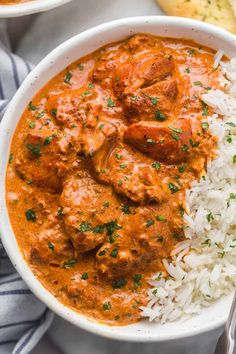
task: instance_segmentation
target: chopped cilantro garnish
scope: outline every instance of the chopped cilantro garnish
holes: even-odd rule
[[[32,122],[29,123],[29,128],[34,129],[36,125],[36,123],[32,121]]]
[[[123,278],[118,278],[120,279],[115,280],[112,285],[113,288],[116,289],[120,289],[124,287],[127,283],[127,280]]]
[[[155,112],[155,119],[158,121],[165,121],[167,117],[166,116],[165,114],[158,110]]]
[[[29,209],[27,210],[26,210],[25,214],[26,218],[28,221],[32,221],[35,222],[37,218],[36,215],[36,214],[33,209]]]
[[[112,307],[111,303],[109,302],[105,302],[103,305],[103,310],[106,311],[111,309]]]
[[[79,231],[83,232],[87,232],[91,230],[91,228],[90,224],[86,222],[83,222],[80,224]]]
[[[175,193],[179,191],[179,189],[176,185],[171,182],[167,184],[168,187],[171,192],[171,193]]]
[[[69,72],[67,72],[64,78],[64,82],[67,84],[70,84],[70,81],[72,77],[72,74]]]
[[[108,108],[111,108],[115,107],[115,104],[111,98],[110,97],[107,101],[107,104]]]
[[[41,146],[38,144],[35,145],[31,144],[27,144],[26,146],[27,148],[33,155],[38,157],[41,156]]]
[[[149,227],[153,225],[154,224],[154,220],[148,220],[146,223],[146,227]]]
[[[158,170],[162,167],[161,166],[159,162],[154,162],[153,164],[152,162],[152,167],[156,169],[157,170]]]
[[[68,261],[65,261],[63,264],[63,268],[67,268],[65,269],[73,267],[73,266],[79,261],[75,258],[72,259]]]
[[[32,101],[31,101],[28,106],[28,110],[35,111],[39,108],[38,107],[34,105],[33,105]]]
[[[53,251],[54,251],[54,247],[55,247],[53,243],[49,241],[48,244],[48,248]]]
[[[137,287],[141,286],[141,282],[142,276],[141,274],[135,274],[133,278],[134,283],[135,287]]]
[[[112,250],[110,254],[111,257],[116,258],[118,254],[118,249],[116,248]]]
[[[165,217],[161,215],[157,215],[156,218],[157,221],[162,221],[162,222],[166,221],[166,218]]]
[[[88,278],[88,273],[83,273],[81,276],[82,281],[83,280],[87,280]]]
[[[129,205],[123,205],[121,208],[122,212],[125,214],[131,214],[130,207]]]

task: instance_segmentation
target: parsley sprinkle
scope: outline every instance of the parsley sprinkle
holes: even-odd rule
[[[84,232],[90,231],[91,229],[90,224],[86,222],[83,222],[80,224],[79,231]]]
[[[164,240],[163,236],[159,235],[158,234],[157,239],[160,243],[161,242]]]
[[[111,108],[115,107],[115,104],[111,98],[110,97],[107,101],[107,105],[110,109]]]
[[[29,128],[34,129],[36,125],[35,122],[30,122],[29,124]]]
[[[190,138],[190,143],[193,148],[196,147],[198,147],[200,143],[199,142],[195,142],[191,139]]]
[[[104,226],[102,225],[98,225],[94,227],[93,226],[92,231],[97,234],[98,233],[103,233],[104,231]]]
[[[157,97],[150,97],[151,101],[151,102],[153,105],[157,105],[158,99]]]
[[[54,136],[52,135],[53,136],[49,136],[45,138],[44,143],[45,146],[50,144]]]
[[[207,219],[207,220],[209,223],[213,221],[214,219],[214,218],[211,212],[209,214],[208,213],[206,217]]]
[[[146,226],[147,228],[153,225],[154,224],[154,220],[149,220],[146,222]]]
[[[203,122],[202,124],[202,128],[203,130],[207,130],[209,128],[209,124],[207,122]]]
[[[63,264],[63,268],[67,268],[65,269],[73,267],[73,266],[79,261],[75,258],[72,259],[68,261],[65,261]]]
[[[184,214],[185,210],[181,205],[180,207],[180,216],[182,217]]]
[[[149,138],[146,140],[147,143],[153,145],[157,143],[153,140],[154,139]]]
[[[230,199],[236,199],[236,194],[234,193],[230,193]]]
[[[118,254],[118,249],[116,248],[112,250],[110,254],[111,257],[116,258]]]
[[[183,130],[172,126],[169,126],[169,130],[170,129],[175,132],[180,134],[183,133]]]
[[[33,105],[32,101],[31,101],[28,106],[28,110],[35,111],[39,108],[38,107]]]
[[[109,202],[105,202],[104,204],[103,202],[103,207],[108,208],[109,206]]]
[[[175,193],[179,191],[179,189],[176,185],[171,182],[167,184],[168,187],[171,192],[171,193]]]
[[[124,287],[127,283],[127,280],[122,278],[121,278],[119,279],[118,279],[114,281],[112,286],[114,290],[115,289],[120,289]]]
[[[236,155],[234,155],[233,158],[233,164],[235,164],[236,162]]]
[[[64,78],[64,83],[69,84],[70,84],[70,81],[72,77],[72,74],[69,72],[67,72]]]
[[[178,134],[174,132],[171,134],[171,135],[174,140],[178,141],[180,138]]]
[[[190,72],[190,68],[188,66],[185,71],[189,74]]]
[[[109,302],[107,302],[103,304],[103,310],[106,311],[111,309],[112,307],[111,303]]]
[[[88,83],[88,88],[94,88],[94,85],[90,83],[89,85]]]
[[[160,170],[161,166],[162,165],[158,162],[154,162],[153,164],[152,162],[152,167],[156,169],[156,170]]]
[[[120,164],[119,167],[123,169],[127,167],[127,164]]]
[[[13,160],[13,153],[10,153],[8,161],[8,162],[10,165]]]
[[[31,144],[27,144],[26,146],[29,151],[35,156],[37,157],[41,156],[41,146],[38,144],[35,145]]]
[[[156,218],[157,221],[161,221],[162,222],[166,221],[166,218],[165,217],[161,215],[157,215]]]
[[[82,281],[83,280],[87,280],[88,278],[88,273],[83,273],[81,276]]]
[[[178,170],[179,170],[180,173],[183,173],[186,169],[187,165],[185,164],[181,164],[183,165],[180,165]]]
[[[232,127],[236,127],[236,124],[232,122],[227,122],[226,124]]]
[[[141,282],[142,276],[141,274],[135,274],[133,278],[134,283],[135,287],[137,287],[141,286]]]
[[[182,146],[182,151],[185,152],[187,152],[189,148],[189,146],[185,144]]]
[[[198,81],[195,81],[193,84],[196,86],[203,86],[202,82]]]
[[[81,71],[83,71],[84,67],[82,64],[78,64],[78,69]]]
[[[195,54],[196,53],[195,49],[189,49],[188,52],[191,56]]]
[[[166,116],[165,114],[158,110],[155,112],[155,119],[158,121],[165,121],[167,117]]]
[[[226,140],[228,143],[232,143],[232,137],[231,136],[227,136]]]
[[[48,244],[48,248],[53,251],[54,251],[54,244],[49,241]]]
[[[98,256],[102,256],[106,254],[106,250],[103,250],[99,252]]]
[[[204,116],[208,116],[209,114],[208,113],[208,109],[206,104],[204,102],[203,104],[203,111],[202,115]]]
[[[120,160],[121,159],[123,158],[123,155],[117,153],[115,156],[116,158]]]
[[[27,210],[26,210],[25,214],[26,218],[28,221],[32,221],[35,222],[37,218],[36,215],[37,214],[33,211],[35,210],[29,209]]]
[[[54,107],[51,111],[51,114],[55,119],[57,115],[57,109],[55,108]]]
[[[121,208],[122,212],[125,214],[131,214],[131,213],[129,205],[123,205]]]

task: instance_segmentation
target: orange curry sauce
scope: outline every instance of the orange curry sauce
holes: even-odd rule
[[[153,273],[163,270],[161,259],[169,256],[175,245],[184,238],[183,221],[186,188],[204,172],[207,159],[212,157],[216,142],[209,132],[206,117],[213,112],[201,100],[201,94],[219,86],[220,69],[213,69],[214,52],[191,41],[156,37],[148,34],[138,34],[121,42],[110,44],[73,63],[49,82],[28,105],[18,125],[13,138],[7,174],[7,203],[12,226],[23,255],[34,273],[46,288],[62,303],[93,319],[113,325],[124,325],[137,321],[141,316],[139,306],[147,304],[148,280]]]

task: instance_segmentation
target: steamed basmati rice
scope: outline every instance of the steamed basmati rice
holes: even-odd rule
[[[198,182],[193,183],[191,189],[186,192],[187,212],[184,216],[187,226],[185,232],[186,240],[179,243],[172,253],[172,262],[163,261],[164,266],[170,277],[165,277],[160,273],[155,274],[150,281],[149,298],[148,306],[141,308],[143,316],[161,323],[187,317],[200,312],[203,306],[208,306],[221,297],[233,291],[236,284],[236,259],[235,255],[236,241],[236,58],[226,63],[220,64],[225,75],[222,86],[227,84],[227,94],[220,90],[212,90],[202,96],[202,100],[208,105],[214,108],[215,114],[207,119],[211,131],[218,139],[218,145],[217,158],[208,163],[206,175]],[[216,58],[216,65],[218,65],[223,53],[221,51]]]

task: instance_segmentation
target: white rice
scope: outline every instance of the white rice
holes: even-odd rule
[[[143,317],[148,317],[150,321],[154,321],[162,323],[188,317],[201,311],[203,307],[208,306],[221,297],[233,291],[236,284],[236,255],[235,251],[236,243],[236,164],[233,160],[236,155],[236,59],[232,59],[227,63],[220,63],[225,77],[223,81],[227,88],[227,94],[220,90],[210,91],[202,96],[204,102],[215,109],[215,114],[207,119],[211,131],[218,139],[218,145],[217,158],[208,163],[206,175],[198,182],[193,182],[191,189],[186,192],[187,212],[184,216],[187,226],[185,232],[186,240],[178,244],[172,253],[172,261],[163,260],[163,264],[170,277],[165,277],[160,273],[155,274],[150,281],[151,286],[148,292],[149,302],[147,306],[141,308]],[[217,67],[223,53],[217,54],[215,60]]]

